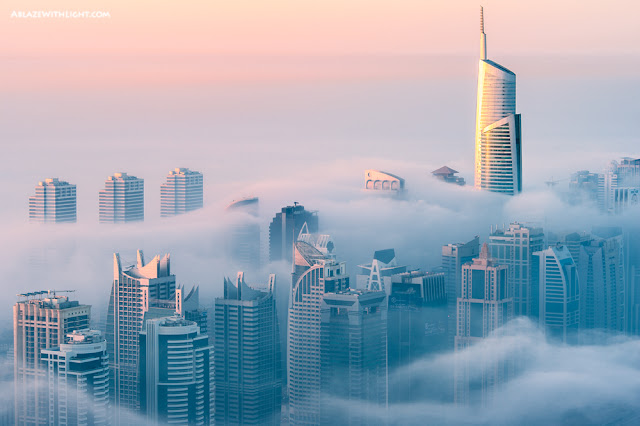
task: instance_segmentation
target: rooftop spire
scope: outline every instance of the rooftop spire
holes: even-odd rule
[[[484,7],[480,6],[480,30],[481,34],[480,47],[480,59],[482,60],[486,60],[487,58],[486,43],[486,36],[484,30],[484,21],[483,8]]]

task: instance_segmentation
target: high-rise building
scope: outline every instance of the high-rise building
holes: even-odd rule
[[[256,270],[260,265],[260,233],[259,210],[259,197],[248,197],[233,202],[227,206],[226,210],[228,219],[232,222],[228,225],[229,231],[227,235],[227,252],[229,257],[232,262],[243,269]]]
[[[208,344],[208,336],[201,334],[196,323],[176,316],[146,320],[139,337],[140,357],[139,369],[140,391],[140,413],[146,416],[149,422],[155,424],[209,425],[211,417],[211,373],[212,349]]]
[[[123,266],[119,253],[114,254],[113,282],[107,315],[106,337],[109,354],[111,387],[116,409],[116,423],[123,422],[129,412],[136,412],[139,408],[139,334],[142,330],[144,321],[150,318],[160,318],[172,315],[176,309],[176,279],[170,270],[170,255],[156,256],[149,263],[145,262],[143,252],[138,250],[136,263]]]
[[[508,229],[497,229],[491,232],[489,239],[489,246],[491,257],[497,262],[508,266],[508,284],[510,288],[510,294],[514,301],[514,316],[531,316],[532,297],[531,292],[531,269],[534,252],[543,250],[545,242],[543,230],[537,227],[527,226],[517,223],[511,223]]]
[[[405,187],[405,181],[403,178],[387,172],[370,169],[365,171],[365,190],[376,191],[385,191],[393,193],[400,193],[404,191]]]
[[[114,173],[114,176],[109,176],[105,182],[105,189],[99,192],[99,217],[100,223],[121,223],[144,220],[144,180],[124,173]]]
[[[37,291],[18,295],[25,299],[16,303],[13,308],[14,342],[15,425],[49,424],[49,407],[47,369],[47,363],[41,358],[43,350],[56,347],[63,343],[66,335],[76,330],[89,329],[91,314],[91,306],[82,305],[77,301],[72,301],[66,296],[57,295],[52,291]]]
[[[184,168],[176,168],[172,171],[170,171],[166,178],[166,182],[161,185],[161,217],[168,217],[190,212],[199,209],[203,207],[203,177],[202,173]]]
[[[364,416],[364,411],[360,409],[350,410],[351,403],[366,403],[386,410],[388,401],[387,388],[387,319],[386,296],[385,291],[347,290],[327,293],[323,296],[320,310],[321,320],[320,356],[321,360],[321,424],[332,424],[366,425],[371,423],[370,419]],[[345,410],[337,409],[334,398],[344,403]]]
[[[519,194],[522,189],[522,158],[521,135],[521,115],[516,113],[516,75],[505,67],[488,59],[486,45],[483,11],[481,6],[480,32],[481,31],[477,100],[475,153],[475,188],[511,195]]]
[[[580,329],[598,329],[613,332],[625,332],[625,284],[623,239],[622,234],[605,238],[596,237],[587,245],[581,246],[578,274],[580,287]]]
[[[278,320],[276,312],[275,293],[276,276],[272,274],[265,290],[254,289],[245,283],[243,273],[239,272],[235,283],[225,277],[224,284],[224,297],[215,299],[215,315],[213,333],[214,352],[215,423],[222,425],[279,425],[282,399],[282,368]]]
[[[38,182],[35,188],[35,195],[29,198],[29,218],[30,222],[49,223],[77,222],[77,215],[76,186],[65,181],[61,181],[57,178],[48,178],[43,181]]]
[[[442,267],[445,277],[445,282],[447,297],[447,311],[448,321],[447,325],[448,345],[452,351],[454,348],[454,340],[456,333],[457,307],[457,298],[461,297],[462,281],[462,265],[472,260],[479,255],[479,238],[477,235],[475,238],[465,243],[459,243],[444,245],[442,248]]]
[[[42,351],[42,359],[47,365],[49,409],[48,424],[64,426],[69,425],[110,425],[111,411],[109,393],[109,371],[106,341],[100,332],[96,330],[77,330],[67,335],[66,341],[57,347],[47,349]]]
[[[458,314],[455,352],[461,351],[481,340],[488,337],[506,324],[513,316],[513,301],[508,283],[508,266],[499,264],[490,256],[488,246],[484,243],[479,257],[462,266],[462,292],[457,301]],[[482,404],[487,404],[492,402],[498,387],[508,379],[511,367],[508,360],[495,358],[489,353],[482,353],[480,359],[461,358],[456,360],[454,390],[455,403],[466,405],[479,397]],[[478,363],[475,369],[483,372],[479,378],[471,373],[472,369],[471,363]],[[479,390],[479,394],[470,392],[473,388]]]
[[[304,207],[296,202],[293,206],[283,207],[281,212],[276,214],[269,227],[269,258],[271,262],[284,260],[288,262],[292,260],[292,249],[295,238],[298,236],[306,222],[308,228],[308,232],[313,233],[318,232],[318,217],[317,212],[304,210]]]
[[[598,175],[598,205],[601,210],[606,213],[620,213],[632,206],[640,204],[640,159],[623,158],[620,162],[612,161],[607,169],[602,173]]]
[[[445,182],[455,184],[461,186],[465,186],[465,179],[455,175],[460,172],[447,166],[443,166],[431,172],[434,177]]]
[[[356,287],[359,289],[365,289],[373,291],[377,291],[381,290],[389,294],[391,290],[391,281],[393,276],[407,271],[407,266],[398,266],[394,249],[387,249],[383,250],[378,250],[374,252],[372,263],[365,265],[358,265],[360,271],[356,278]]]
[[[578,272],[574,260],[566,246],[556,245],[535,253],[532,271],[532,295],[534,299],[538,296],[539,304],[533,307],[534,312],[539,312],[539,324],[546,334],[553,339],[568,343],[577,343],[580,318],[580,297]]]
[[[320,396],[321,386],[320,331],[321,325],[320,308],[324,294],[330,292],[339,292],[349,287],[349,279],[346,274],[346,262],[338,262],[332,253],[333,245],[327,235],[301,234],[295,244],[291,294],[288,319],[288,341],[287,362],[290,423],[294,425],[316,425],[320,423]]]
[[[195,322],[199,326],[201,334],[208,334],[208,314],[207,309],[201,307],[199,301],[199,286],[194,286],[185,296],[185,290],[184,286],[178,286],[176,289],[176,305],[175,312],[185,318],[186,320]]]

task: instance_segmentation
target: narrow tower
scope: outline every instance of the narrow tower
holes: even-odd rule
[[[521,123],[520,114],[516,114],[516,75],[511,71],[487,58],[486,37],[484,26],[483,7],[480,8],[480,55],[478,81],[475,152],[475,188],[512,195],[522,192],[521,132]]]

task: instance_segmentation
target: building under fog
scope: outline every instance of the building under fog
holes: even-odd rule
[[[532,271],[532,284],[534,299],[540,302],[533,310],[539,312],[539,325],[551,339],[567,343],[577,343],[580,320],[580,293],[578,272],[574,260],[566,246],[556,245],[535,253]]]
[[[514,315],[532,316],[531,270],[534,252],[544,250],[545,238],[542,228],[524,225],[517,223],[511,223],[507,229],[496,229],[489,235],[489,246],[491,257],[497,262],[508,266],[508,280],[514,304]]]
[[[403,178],[387,172],[370,169],[365,171],[365,190],[370,191],[385,191],[397,193],[405,190],[405,181]]]
[[[504,67],[488,59],[486,37],[484,30],[484,18],[481,6],[480,33],[481,31],[477,100],[475,158],[475,188],[510,195],[519,194],[522,190],[522,164],[521,115],[516,113],[516,74]]]
[[[203,177],[202,173],[185,168],[176,168],[167,175],[165,183],[161,185],[161,217],[168,217],[186,213],[199,209],[203,207]]]
[[[394,249],[387,249],[383,250],[378,250],[374,252],[372,263],[364,265],[357,265],[360,271],[356,277],[356,287],[359,289],[366,289],[372,291],[377,291],[381,290],[389,294],[391,287],[391,281],[393,276],[407,271],[407,266],[398,266]]]
[[[144,220],[144,180],[124,173],[116,173],[112,176],[109,176],[105,182],[104,190],[99,192],[99,217],[100,223],[123,223]]]
[[[321,323],[320,334],[321,424],[332,424],[366,425],[371,424],[371,420],[362,409],[352,409],[351,404],[368,404],[382,411],[386,409],[388,401],[387,366],[387,318],[386,295],[384,291],[348,290],[329,292],[323,295],[320,309]],[[344,408],[340,409],[333,401],[334,398],[340,400]]]
[[[455,175],[460,172],[447,166],[443,166],[431,172],[434,177],[445,182],[455,184],[461,186],[465,186],[465,179]]]
[[[513,301],[508,283],[508,266],[500,264],[491,258],[487,244],[484,244],[478,258],[462,266],[462,288],[461,295],[457,300],[457,331],[455,339],[455,351],[460,352],[492,335],[513,318]],[[454,399],[457,404],[466,405],[476,401],[484,405],[492,404],[497,388],[507,381],[512,367],[508,360],[485,351],[481,351],[478,359],[463,357],[456,358],[454,385]]]
[[[47,369],[49,409],[48,420],[49,424],[58,425],[77,425],[82,426],[111,424],[111,416],[108,355],[106,342],[100,331],[84,329],[66,335],[66,340],[57,347],[50,348],[42,351],[42,359]]]
[[[53,223],[76,222],[77,214],[76,185],[65,181],[61,181],[57,178],[48,178],[43,181],[38,182],[35,188],[35,195],[29,198],[29,219],[31,222],[44,223]]]
[[[226,207],[227,217],[229,221],[226,246],[228,255],[231,261],[242,269],[257,270],[260,265],[260,234],[259,211],[259,197],[248,197],[234,201]]]
[[[169,317],[146,320],[139,336],[139,389],[140,413],[152,424],[210,425],[211,416],[211,363],[212,349],[208,344],[208,336],[200,333],[198,325],[194,322],[186,320],[178,315]]]
[[[612,161],[607,169],[603,173],[599,174],[598,187],[598,207],[605,213],[613,213],[618,214],[633,206],[637,206],[640,201],[640,159],[622,158],[620,162]]]
[[[346,274],[346,262],[338,262],[332,253],[333,245],[327,235],[321,235],[305,233],[299,236],[294,248],[294,259],[288,321],[288,347],[287,358],[289,409],[289,419],[291,425],[316,425],[320,423],[321,362],[320,351],[321,307],[324,294],[339,292],[349,288],[349,279]]]
[[[244,274],[239,272],[235,283],[225,277],[224,286],[224,297],[215,299],[213,337],[214,354],[215,423],[223,425],[239,424],[244,425],[279,425],[282,399],[282,368],[278,319],[276,311],[275,292],[276,277],[272,274],[265,289],[261,290],[248,286],[244,280]]]
[[[295,239],[299,234],[306,222],[309,232],[314,233],[318,232],[318,216],[316,211],[308,211],[301,205],[295,202],[293,206],[282,207],[281,212],[277,213],[269,226],[269,261],[274,262],[284,260],[288,262],[292,260],[292,249]]]
[[[57,295],[52,291],[37,291],[18,295],[22,300],[16,303],[13,308],[15,421],[15,425],[49,424],[49,383],[47,377],[48,363],[42,359],[42,351],[60,346],[68,334],[76,330],[89,329],[91,314],[91,307],[71,300],[66,296]]]

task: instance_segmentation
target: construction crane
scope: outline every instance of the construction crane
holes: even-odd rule
[[[73,293],[77,290],[59,290],[51,289],[47,290],[43,290],[39,291],[18,294],[15,296],[21,297],[28,298],[46,295],[55,297],[57,292],[58,293]]]
[[[551,180],[545,182],[545,184],[549,187],[554,187],[560,182],[568,180],[569,179],[564,179],[554,180],[553,176],[552,175]]]

